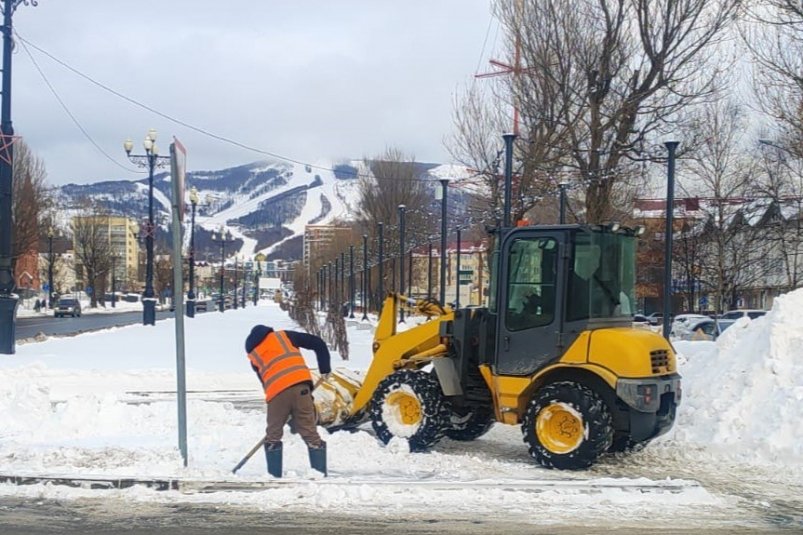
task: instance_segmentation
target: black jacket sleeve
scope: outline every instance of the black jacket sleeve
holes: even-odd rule
[[[307,333],[292,331],[285,331],[285,333],[292,344],[297,347],[314,351],[317,359],[320,373],[331,373],[330,354],[327,345],[321,338]]]

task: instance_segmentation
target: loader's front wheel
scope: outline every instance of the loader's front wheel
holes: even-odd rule
[[[592,465],[600,455],[606,452],[612,445],[614,432],[610,410],[598,394],[586,386],[573,382],[558,382],[545,386],[535,393],[526,410],[522,429],[525,441],[529,446],[530,455],[545,467],[561,469],[583,469]]]
[[[449,425],[449,412],[438,380],[426,372],[403,370],[392,374],[379,383],[370,404],[369,413],[373,428],[379,438],[386,444],[395,436],[407,440],[411,451],[423,451],[428,449],[440,440]]]

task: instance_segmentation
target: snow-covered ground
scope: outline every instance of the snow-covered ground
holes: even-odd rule
[[[94,491],[42,485],[27,487],[0,484],[0,495],[71,499],[100,493],[127,505],[145,501],[187,501],[245,505],[265,510],[325,510],[335,513],[390,516],[430,514],[504,518],[536,523],[634,527],[644,525],[691,529],[708,526],[803,526],[803,362],[798,353],[803,344],[803,290],[779,298],[770,314],[753,321],[740,320],[716,342],[676,342],[683,379],[683,400],[675,428],[639,453],[605,458],[589,471],[565,473],[543,469],[530,462],[519,428],[497,424],[487,435],[470,444],[444,440],[431,453],[410,453],[402,442],[382,446],[370,432],[323,434],[328,442],[330,477],[322,481],[309,469],[304,445],[296,435],[285,435],[285,480],[275,488],[254,492],[178,493],[146,490]],[[259,383],[248,364],[242,344],[252,326],[261,322],[279,328],[294,328],[293,322],[272,302],[257,307],[205,314],[185,322],[187,335],[189,466],[184,469],[177,447],[175,384],[174,322],[167,319],[150,328],[138,325],[18,346],[16,355],[0,358],[0,474],[93,477],[171,478],[241,482],[269,482],[261,451],[234,477],[230,470],[264,433],[265,419]],[[344,362],[334,352],[332,365],[364,370],[369,364],[372,331],[349,326],[351,360]]]

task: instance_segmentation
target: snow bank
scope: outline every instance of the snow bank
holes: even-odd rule
[[[715,342],[674,342],[680,354],[680,371],[683,376],[683,400],[671,439],[713,449],[726,456],[765,461],[801,468],[803,459],[803,322],[803,288],[777,298],[771,311],[756,320],[740,319]]]

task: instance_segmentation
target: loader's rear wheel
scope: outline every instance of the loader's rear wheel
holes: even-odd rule
[[[559,382],[545,386],[535,393],[526,410],[522,429],[525,441],[529,446],[530,455],[545,467],[561,469],[583,469],[592,465],[600,455],[606,452],[612,444],[614,432],[610,410],[598,394],[589,388],[578,383],[570,382]]]
[[[394,437],[407,439],[411,451],[423,451],[428,449],[440,440],[449,425],[449,413],[438,380],[426,372],[402,370],[387,377],[379,383],[370,404],[369,413],[373,428],[379,438],[386,444]]]
[[[450,419],[451,425],[445,433],[448,438],[459,441],[473,441],[488,432],[494,423],[494,415],[492,410],[479,408],[452,407]]]

